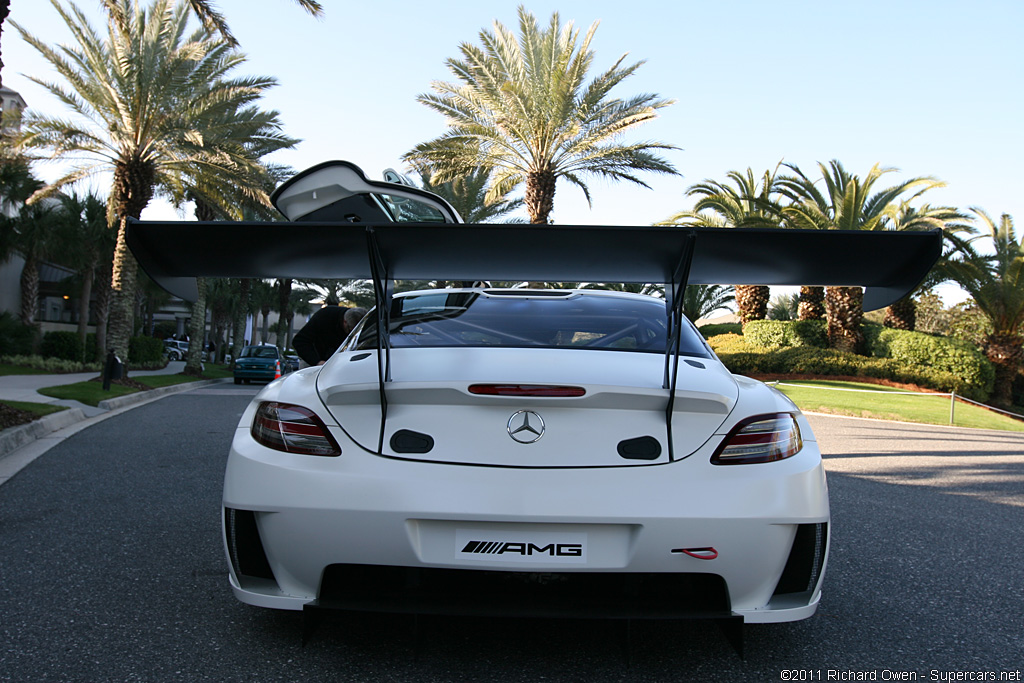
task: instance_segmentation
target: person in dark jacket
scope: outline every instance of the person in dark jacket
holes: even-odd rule
[[[366,313],[364,308],[346,308],[338,306],[326,306],[317,311],[294,337],[292,344],[299,357],[309,366],[322,365],[337,349]]]

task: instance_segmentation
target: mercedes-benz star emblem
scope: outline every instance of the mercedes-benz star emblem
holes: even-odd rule
[[[538,441],[545,434],[545,427],[544,422],[540,415],[535,412],[528,410],[519,410],[511,416],[508,422],[507,429],[510,436],[516,441],[520,443],[527,444]]]

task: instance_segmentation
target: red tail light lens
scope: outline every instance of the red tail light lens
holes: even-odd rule
[[[798,425],[793,415],[786,413],[779,413],[752,417],[742,421],[732,430],[711,458],[711,463],[717,465],[764,463],[785,459],[797,454],[802,448],[802,441]]]
[[[250,431],[255,440],[266,447],[290,453],[320,456],[341,456],[341,450],[321,420],[309,409],[296,405],[273,402],[263,402],[258,408]]]
[[[585,395],[585,389],[581,387],[571,386],[537,385],[503,384],[475,384],[469,386],[469,392],[478,395],[510,396],[519,397],[579,397]]]

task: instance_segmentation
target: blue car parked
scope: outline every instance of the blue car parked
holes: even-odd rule
[[[248,383],[252,380],[268,382],[280,377],[282,373],[282,358],[280,350],[276,346],[268,345],[252,345],[244,347],[235,363],[233,374],[235,384]]]

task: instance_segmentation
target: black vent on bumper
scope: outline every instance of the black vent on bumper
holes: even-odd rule
[[[244,577],[275,580],[259,536],[255,515],[253,511],[224,508],[224,529],[229,557],[235,574],[240,580]]]
[[[828,537],[828,523],[823,523],[798,525],[792,548],[786,565],[773,595],[780,595],[813,591],[820,577],[826,557]]]
[[[571,572],[567,573],[517,572],[359,565],[330,565],[324,572],[318,599],[313,606],[318,608],[399,613],[458,615],[467,616],[492,615],[512,617],[600,618],[643,619],[728,618],[732,616],[726,583],[721,576],[708,574]]]

